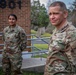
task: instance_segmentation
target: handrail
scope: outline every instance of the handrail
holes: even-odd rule
[[[43,51],[38,51],[32,52],[22,53],[23,55],[28,54],[33,54],[44,53],[48,52],[48,50],[41,50]]]
[[[30,48],[34,49],[34,48],[39,51],[34,51],[26,53],[23,54],[34,54],[41,53],[45,53],[49,50],[42,50],[36,47],[32,44],[31,46],[27,46],[26,48]],[[37,38],[26,39],[29,40],[33,41],[36,40],[40,40],[44,42],[46,44],[47,44],[49,43],[44,40],[46,39],[50,39],[48,38],[42,38],[38,37],[34,34],[30,34],[32,35],[26,35],[29,36],[33,36],[31,37],[35,36]],[[0,44],[0,46],[4,46],[4,44]],[[0,35],[2,35],[2,32],[0,32]],[[2,52],[2,48],[0,51],[1,52]]]
[[[29,34],[25,36],[35,36],[37,38],[27,39],[28,40],[32,40],[30,41],[35,40],[41,40],[46,43],[48,44],[49,43],[44,40],[45,39],[49,39],[47,38],[41,38],[35,35],[36,34],[30,34],[32,35]],[[2,34],[4,33],[0,32],[0,36],[2,36]]]

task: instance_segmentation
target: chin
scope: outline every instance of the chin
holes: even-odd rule
[[[52,23],[53,26],[57,26],[57,24]]]
[[[14,24],[10,24],[10,26],[16,26]]]
[[[12,26],[14,25],[9,25]]]

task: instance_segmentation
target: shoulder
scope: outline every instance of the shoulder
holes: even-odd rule
[[[69,28],[67,29],[74,30],[72,29],[76,30],[76,28],[72,23],[68,22]]]
[[[76,29],[74,25],[70,24],[68,24],[69,26],[67,30],[68,33],[71,34],[76,34]]]
[[[25,31],[21,26],[17,25],[17,27],[18,31],[22,32],[26,32]]]
[[[76,28],[71,24],[69,24],[69,26],[66,32],[66,38],[69,40],[67,41],[71,41],[75,40],[76,42]]]
[[[8,26],[4,28],[3,32],[7,32],[9,28],[9,26]]]

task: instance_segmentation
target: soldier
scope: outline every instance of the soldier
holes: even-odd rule
[[[10,14],[8,17],[9,27],[8,25],[5,29],[4,27],[3,33],[4,47],[4,49],[2,53],[3,57],[2,60],[2,64],[4,75],[12,75],[10,74],[17,75],[22,75],[21,69],[22,63],[22,51],[26,48],[26,44],[27,40],[26,34],[23,28],[22,28],[16,24],[17,20],[17,16],[14,14]]]
[[[67,21],[68,12],[66,6],[63,2],[59,1],[56,1],[52,3],[49,7],[48,14],[49,12],[49,18],[52,25],[55,26],[55,30],[54,30],[50,40],[49,47],[49,51],[48,56],[46,62],[44,75],[76,75],[76,29],[72,24]]]

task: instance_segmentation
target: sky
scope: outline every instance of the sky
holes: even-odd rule
[[[65,3],[67,7],[67,8],[71,5],[74,0],[58,0],[56,1],[61,1]],[[47,1],[49,0],[40,0],[41,4],[45,4],[45,8],[47,5]]]

